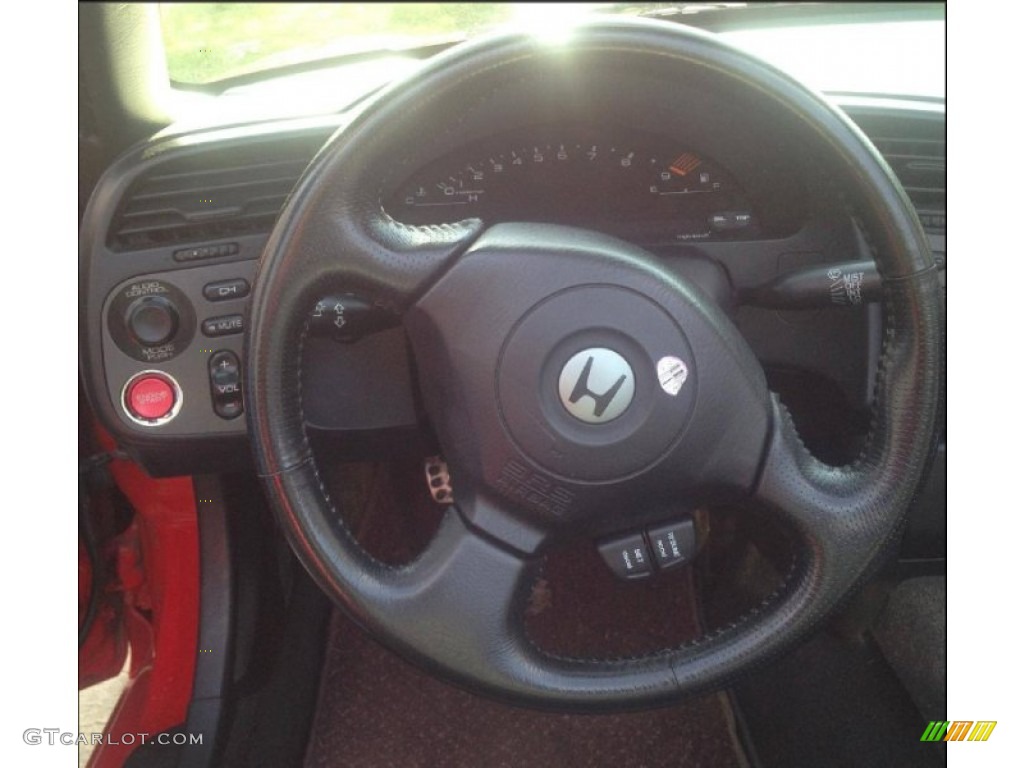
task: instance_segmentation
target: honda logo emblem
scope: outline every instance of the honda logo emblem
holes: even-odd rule
[[[590,348],[577,353],[567,361],[561,372],[558,383],[560,399],[568,412],[579,420],[590,423],[602,423],[610,421],[621,415],[631,403],[635,389],[634,372],[626,360],[615,351],[605,348]]]

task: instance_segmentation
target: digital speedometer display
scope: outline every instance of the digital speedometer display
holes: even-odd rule
[[[437,224],[478,217],[488,224],[510,221],[561,223],[604,231],[646,242],[755,236],[758,228],[755,214],[735,179],[722,167],[682,141],[628,131],[606,132],[559,127],[546,127],[495,137],[460,149],[414,173],[385,204],[390,214],[408,224]]]

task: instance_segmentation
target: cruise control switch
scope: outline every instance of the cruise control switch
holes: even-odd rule
[[[697,548],[696,532],[693,518],[687,518],[679,521],[650,528],[647,531],[647,537],[659,570],[665,570],[684,565],[692,561],[696,554]]]
[[[397,326],[400,321],[399,316],[388,309],[373,305],[369,301],[353,295],[327,296],[316,303],[310,318],[309,331],[311,335],[331,338],[340,343],[351,343],[373,333]]]
[[[637,579],[649,576],[652,571],[651,557],[642,533],[637,533],[628,536],[616,538],[599,544],[598,549],[607,564],[618,577],[624,579]]]
[[[607,565],[618,578],[626,580],[640,579],[651,575],[656,570],[660,572],[677,568],[692,562],[696,556],[698,549],[696,527],[692,517],[687,517],[649,527],[644,531],[614,537],[598,542],[597,548]]]

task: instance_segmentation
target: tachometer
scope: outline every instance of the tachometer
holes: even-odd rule
[[[574,129],[561,126],[493,138],[455,152],[416,173],[386,203],[395,218],[413,224],[436,224],[477,216],[489,224],[504,221],[554,222],[586,227],[643,240],[688,240],[715,236],[754,226],[753,215],[738,185],[722,167],[698,153],[664,137]],[[731,226],[720,225],[727,218]]]

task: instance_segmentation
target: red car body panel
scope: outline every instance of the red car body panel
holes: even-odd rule
[[[106,736],[91,755],[89,765],[98,768],[121,767],[129,754],[141,744],[144,737],[155,740],[157,734],[184,723],[192,691],[198,640],[199,602],[199,549],[196,498],[191,478],[152,479],[134,462],[117,459],[110,463],[111,475],[136,512],[134,522],[111,543],[116,559],[117,581],[106,589],[121,591],[123,602],[120,625],[112,625],[110,611],[99,616],[80,654],[80,687],[117,674],[123,664],[125,647],[131,647],[129,681],[107,725]],[[115,448],[111,437],[100,429],[100,440],[109,450]]]

